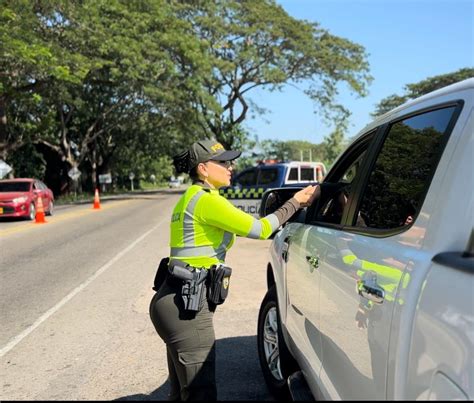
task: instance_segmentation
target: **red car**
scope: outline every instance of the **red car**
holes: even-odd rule
[[[24,217],[34,221],[36,214],[38,199],[41,196],[43,206],[45,214],[52,215],[54,207],[54,196],[52,191],[40,180],[28,178],[19,178],[15,179],[0,180],[0,217]]]

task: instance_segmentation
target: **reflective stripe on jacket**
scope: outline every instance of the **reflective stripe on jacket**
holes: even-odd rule
[[[184,194],[180,199],[174,209],[171,220],[170,253],[170,258],[180,259],[196,267],[209,267],[215,264],[224,262],[227,250],[231,247],[235,239],[235,234],[246,237],[258,239],[267,239],[280,226],[278,218],[273,214],[257,219],[234,206],[215,189],[210,189],[194,184]]]

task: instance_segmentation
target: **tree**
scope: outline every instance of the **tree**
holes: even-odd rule
[[[371,114],[374,118],[387,112],[411,99],[414,99],[420,96],[444,87],[451,84],[470,78],[474,77],[474,68],[463,68],[454,72],[430,77],[417,83],[405,85],[404,89],[405,93],[402,95],[393,94],[381,100],[376,106],[375,112]]]
[[[221,0],[186,3],[182,2],[176,3],[177,14],[189,23],[189,30],[193,32],[207,45],[212,63],[212,73],[204,82],[205,90],[194,102],[203,133],[208,136],[214,136],[227,147],[232,147],[236,140],[232,127],[243,122],[249,110],[248,94],[253,88],[264,87],[272,91],[282,89],[285,84],[309,83],[305,93],[312,98],[327,117],[331,112],[336,115],[347,113],[346,109],[336,101],[338,83],[345,82],[353,92],[363,96],[371,79],[366,55],[363,47],[343,38],[332,35],[316,23],[311,23],[290,17],[283,9],[272,0],[252,1]],[[208,105],[214,106],[213,111]]]
[[[272,0],[250,1],[227,0],[188,2],[160,0],[109,0],[59,1],[0,0],[0,41],[3,47],[0,56],[0,158],[20,161],[22,146],[33,144],[46,160],[46,172],[59,172],[67,183],[67,171],[73,166],[81,169],[83,179],[95,187],[96,175],[113,168],[124,172],[132,166],[145,171],[152,161],[180,150],[198,138],[214,136],[227,147],[248,148],[254,142],[241,126],[250,108],[258,113],[262,110],[248,99],[249,92],[256,86],[278,91],[286,84],[310,83],[305,92],[327,110],[344,114],[346,110],[336,102],[338,83],[346,83],[357,94],[363,95],[370,79],[364,48],[347,40],[334,36],[317,25],[294,19]],[[60,191],[68,189],[61,182]]]
[[[289,141],[271,140],[264,140],[259,144],[261,151],[258,158],[265,159],[267,158],[288,161],[298,161],[302,160],[307,161],[322,161],[324,158],[324,150],[322,144],[314,144],[308,141],[294,140]]]
[[[95,57],[86,57],[77,52],[72,46],[65,46],[63,38],[67,30],[72,28],[66,26],[63,16],[65,12],[69,12],[73,7],[71,2],[63,1],[58,1],[55,9],[44,9],[46,2],[33,2],[26,0],[12,1],[0,0],[0,42],[2,46],[0,57],[0,155],[3,159],[7,158],[8,153],[31,141],[25,134],[9,130],[8,110],[11,110],[11,102],[31,104],[40,100],[43,92],[53,80],[71,83],[79,83],[94,66],[100,65],[100,61]],[[34,121],[30,120],[29,125],[35,125]]]
[[[27,143],[20,147],[17,151],[11,161],[12,165],[14,168],[14,176],[19,177],[32,177],[36,178],[43,179],[45,174],[46,168],[46,162],[42,154],[36,150],[35,146],[31,143]]]
[[[101,0],[78,2],[27,2],[12,3],[1,15],[4,21],[10,24],[12,29],[1,29],[0,34],[3,41],[12,44],[0,61],[6,73],[2,76],[0,98],[4,107],[3,134],[0,138],[0,150],[4,157],[27,142],[44,145],[55,151],[69,168],[87,164],[92,171],[90,177],[94,188],[97,169],[109,163],[114,153],[126,144],[142,146],[159,143],[159,137],[167,137],[170,131],[185,127],[189,131],[196,126],[190,100],[200,84],[201,69],[208,69],[203,46],[195,37],[184,30],[184,26],[166,1],[151,1],[130,2]],[[36,54],[25,50],[29,41],[39,44]],[[152,119],[154,126],[143,123],[142,115]],[[21,21],[19,28],[13,25],[14,21]],[[139,142],[140,138],[148,137],[146,142]],[[148,134],[140,133],[147,126]],[[147,147],[149,153],[155,148]]]
[[[327,167],[330,167],[335,160],[343,150],[345,146],[345,142],[344,140],[346,129],[346,124],[338,124],[332,132],[327,136],[325,138],[323,142],[324,146],[325,155],[324,162]]]

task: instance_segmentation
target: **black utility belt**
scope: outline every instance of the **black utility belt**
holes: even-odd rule
[[[229,267],[221,264],[212,266],[208,269],[194,267],[180,260],[169,260],[169,258],[165,258],[161,260],[155,278],[155,283],[153,288],[156,292],[165,280],[174,285],[181,284],[181,294],[184,304],[186,310],[197,312],[201,310],[202,306],[201,302],[207,289],[207,299],[209,303],[216,305],[224,303],[228,293],[230,282],[230,277],[233,270]]]

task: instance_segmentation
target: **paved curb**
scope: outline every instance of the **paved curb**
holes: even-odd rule
[[[130,192],[116,194],[112,195],[100,196],[100,201],[115,200],[119,200],[131,198],[135,196],[155,194],[180,194],[184,192],[187,188],[187,186],[184,186],[180,188],[172,188],[174,189],[165,188],[149,190],[145,190]],[[55,205],[55,209],[60,209],[64,207],[75,205],[80,205],[89,204],[93,205],[94,201],[94,196],[92,193],[90,200],[86,200],[70,201],[62,203],[56,201]]]

